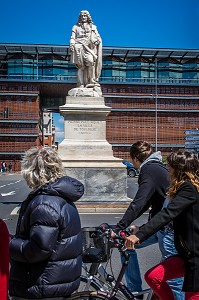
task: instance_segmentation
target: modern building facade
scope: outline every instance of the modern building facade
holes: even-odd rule
[[[181,49],[163,49],[108,47],[103,47],[103,66],[100,81],[106,105],[111,107],[111,112],[107,118],[107,139],[112,145],[115,156],[129,160],[129,148],[132,143],[138,140],[146,140],[153,144],[155,150],[161,150],[164,156],[175,149],[185,147],[194,151],[199,151],[198,129],[199,125],[199,50]],[[34,145],[45,145],[46,136],[45,138],[44,114],[59,111],[59,106],[64,104],[68,90],[76,86],[76,67],[70,63],[70,55],[69,46],[60,45],[0,44],[0,160],[14,163],[16,171],[20,169],[21,156],[25,150]],[[51,140],[48,144],[56,142]]]
[[[52,112],[47,112],[44,108],[41,114],[39,129],[39,139],[40,145],[44,146],[45,147],[52,147],[52,146],[56,147],[55,136],[55,127],[53,121],[53,116]]]

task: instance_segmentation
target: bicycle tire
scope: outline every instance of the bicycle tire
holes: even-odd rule
[[[108,281],[106,284],[100,283],[100,281],[98,278],[99,282],[94,278],[92,279],[89,287],[88,288],[87,281],[88,283],[88,278],[86,276],[82,275],[81,274],[80,285],[77,291],[75,292],[79,293],[84,292],[98,291],[105,292],[106,294],[112,291],[113,287],[109,286],[108,283]],[[119,298],[121,300],[125,300],[126,298],[123,293],[119,290],[118,291],[116,296],[118,297],[115,299]]]
[[[73,300],[103,300],[108,299],[107,296],[108,295],[100,295],[99,296],[98,291],[95,291],[91,292],[82,292],[73,294],[70,299]],[[115,298],[110,298],[113,300],[119,300],[118,298],[114,297]]]
[[[87,276],[81,275],[80,286],[76,292],[76,293],[80,294],[85,292],[86,293],[98,291],[105,292],[109,292],[113,289],[110,286],[101,284],[96,281],[95,278],[92,279],[89,288],[87,284],[88,280]],[[143,290],[143,296],[144,294],[148,294],[146,300],[158,300],[159,298],[155,295],[153,291],[149,289],[145,289],[147,290]],[[115,299],[119,299],[122,300],[127,299],[125,295],[119,290],[118,291]],[[134,291],[133,294],[136,298],[137,294],[136,291],[135,293]],[[99,295],[98,293],[98,296],[103,297],[105,297],[105,295]],[[138,295],[141,294],[142,294],[142,293],[138,293]],[[101,298],[99,299],[103,299],[105,298]],[[106,297],[105,299],[107,299]]]
[[[101,285],[93,278],[91,281],[89,287],[88,284],[88,278],[86,276],[82,275],[81,276],[80,281],[80,285],[77,291],[78,292],[93,291],[97,291],[101,289]]]

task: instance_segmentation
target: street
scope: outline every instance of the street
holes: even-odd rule
[[[15,174],[11,175],[7,173],[8,174],[0,174],[0,216],[6,223],[11,234],[14,234],[18,217],[18,212],[20,207],[19,203],[23,201],[26,197],[30,191],[21,175]],[[82,227],[94,227],[99,225],[105,222],[111,224],[115,224],[119,221],[123,214],[124,213],[105,213],[107,212],[99,213],[93,213],[86,212],[88,213],[80,213]],[[160,258],[160,253],[157,244],[156,244],[137,251],[139,259],[142,275],[149,268],[159,262]],[[120,269],[120,259],[118,251],[115,248],[112,257],[112,261],[118,264],[113,263],[112,266],[114,275],[117,276]],[[132,198],[135,194],[137,189],[137,178],[128,178],[128,196]],[[135,224],[139,226],[147,222],[148,215],[145,214],[135,221]],[[143,287],[146,287],[146,285],[143,280]]]

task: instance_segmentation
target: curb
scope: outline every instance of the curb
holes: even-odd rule
[[[124,213],[128,207],[130,205],[128,204],[118,205],[112,204],[98,205],[82,205],[80,204],[75,206],[77,207],[79,213],[113,213]],[[106,205],[106,207],[104,206]]]
[[[79,208],[77,207],[79,213],[123,213],[127,210],[123,208],[124,209],[120,208],[116,209],[117,208]]]

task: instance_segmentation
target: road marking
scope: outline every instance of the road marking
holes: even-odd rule
[[[11,215],[18,215],[20,208],[20,206],[18,206],[14,208],[10,214]]]
[[[7,184],[7,185],[11,185],[19,182],[22,180],[18,180],[18,181],[11,183]]]
[[[1,193],[1,196],[4,196],[2,197],[7,196],[11,196],[17,193],[14,191],[10,191],[12,192],[5,193]]]
[[[10,185],[15,184],[23,180],[18,180],[18,181],[4,185],[0,186],[0,188]]]

